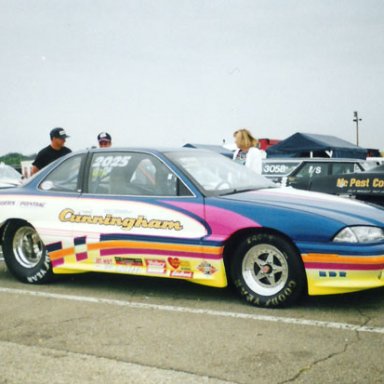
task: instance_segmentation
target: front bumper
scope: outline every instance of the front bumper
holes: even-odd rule
[[[327,254],[315,253],[302,254],[302,259],[305,267],[308,285],[308,291],[309,295],[321,295],[336,294],[352,292],[384,286],[384,253],[381,255],[368,256]]]

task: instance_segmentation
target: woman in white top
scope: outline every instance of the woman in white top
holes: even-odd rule
[[[252,136],[252,134],[246,129],[240,129],[234,133],[235,143],[238,148],[233,155],[233,159],[238,162],[246,166],[254,171],[259,174],[263,173],[262,172],[262,159],[266,157],[265,152],[257,148],[258,144],[258,140]]]

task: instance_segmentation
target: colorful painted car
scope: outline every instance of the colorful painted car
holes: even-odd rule
[[[92,271],[183,279],[196,283],[216,287],[226,287],[229,282],[247,302],[258,306],[273,307],[291,304],[307,291],[311,295],[343,293],[384,286],[384,211],[365,204],[336,197],[288,188],[276,188],[274,184],[244,167],[213,152],[194,149],[177,149],[161,150],[113,148],[86,150],[71,154],[46,167],[22,187],[0,191],[0,237],[6,264],[10,272],[22,282],[42,283],[50,280],[54,274],[72,274]]]

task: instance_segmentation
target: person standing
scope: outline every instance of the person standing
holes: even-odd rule
[[[71,150],[65,146],[65,142],[68,136],[63,128],[55,128],[50,131],[51,144],[39,151],[32,165],[32,169],[31,174],[33,175],[46,166],[57,159],[71,152]]]
[[[102,132],[98,134],[97,138],[99,145],[100,148],[110,147],[112,144],[112,139],[110,134],[106,132]]]
[[[266,156],[265,152],[258,148],[258,140],[251,134],[249,130],[245,129],[241,129],[234,132],[235,143],[238,149],[234,152],[233,159],[237,162],[246,166],[254,171],[259,174],[263,173],[262,172],[262,161]]]

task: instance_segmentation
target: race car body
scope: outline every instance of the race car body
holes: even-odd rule
[[[47,281],[55,274],[92,272],[103,272],[174,278],[216,287],[226,287],[229,279],[246,301],[259,306],[277,306],[291,304],[306,290],[312,295],[342,293],[383,286],[384,252],[384,211],[354,201],[288,188],[276,188],[272,183],[230,160],[211,152],[192,149],[165,150],[113,148],[107,149],[92,149],[71,154],[44,169],[22,187],[0,192],[0,222],[1,240],[5,261],[10,271],[21,281],[35,283]]]

